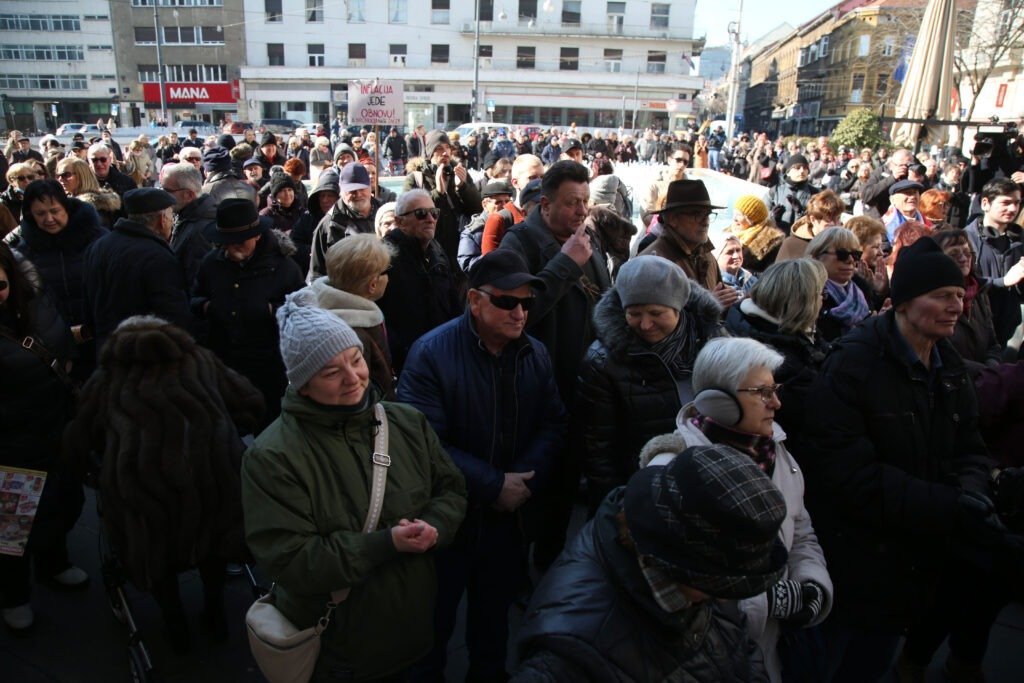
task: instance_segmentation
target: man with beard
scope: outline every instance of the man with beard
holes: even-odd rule
[[[361,163],[350,163],[341,169],[338,179],[340,198],[331,210],[326,213],[313,233],[311,259],[308,279],[309,283],[317,278],[326,275],[325,255],[329,247],[349,234],[375,233],[374,219],[381,202],[372,196],[369,173]]]

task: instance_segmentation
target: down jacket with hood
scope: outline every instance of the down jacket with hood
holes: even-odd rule
[[[293,226],[290,235],[297,251],[293,256],[307,282],[312,280],[308,277],[314,232],[326,213],[320,208],[320,192],[332,192],[340,197],[340,187],[338,175],[335,171],[331,170],[320,174],[316,188],[310,193],[306,205],[306,209]]]
[[[628,325],[618,292],[612,288],[598,303],[594,311],[593,320],[597,339],[592,343],[580,368],[573,410],[574,420],[582,429],[583,471],[587,478],[590,503],[592,512],[610,490],[624,484],[637,469],[637,456],[650,438],[673,431],[678,411],[693,397],[689,379],[677,380],[662,360],[632,332]],[[720,323],[721,306],[704,288],[693,286],[683,313],[696,328],[696,343],[688,350],[693,359],[707,340],[725,334]]]
[[[798,463],[786,448],[786,433],[777,422],[773,426],[773,439],[776,445],[776,459],[771,479],[786,500],[787,514],[778,533],[789,555],[781,580],[793,580],[801,583],[812,581],[821,588],[823,596],[822,607],[818,614],[807,626],[811,627],[823,622],[831,611],[833,600],[833,587],[823,552],[818,542],[810,516],[804,504],[804,479]],[[761,649],[770,679],[773,683],[782,682],[782,671],[777,646],[780,635],[780,621],[769,615],[767,592],[739,601],[738,605],[745,615],[748,633]],[[711,441],[691,420],[699,414],[692,403],[682,409],[676,420],[676,432],[651,440],[640,454],[640,466],[666,465],[678,454],[690,447],[711,445]]]

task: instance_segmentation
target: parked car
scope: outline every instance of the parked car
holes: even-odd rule
[[[268,118],[260,121],[258,129],[259,133],[271,132],[277,134],[293,134],[296,128],[305,126],[310,124],[294,119],[274,119]]]
[[[249,129],[253,129],[253,123],[246,121],[232,121],[224,124],[222,132],[226,134],[237,135],[242,134]]]
[[[72,134],[77,133],[82,133],[87,140],[93,137],[99,137],[103,130],[107,130],[105,126],[99,126],[96,124],[83,124],[79,130],[71,131]]]
[[[210,135],[214,135],[218,134],[217,128],[209,122],[202,120],[181,120],[176,122],[173,128],[181,136],[187,135],[191,129],[195,129],[199,135],[203,136]]]
[[[470,123],[465,123],[457,127],[456,130],[459,134],[461,139],[465,139],[469,135],[475,132],[486,131],[489,135],[492,130],[503,128],[509,131],[516,127],[506,123],[490,122],[472,122]]]
[[[70,136],[80,131],[86,124],[83,122],[69,122],[61,125],[57,128],[55,134],[58,136]]]

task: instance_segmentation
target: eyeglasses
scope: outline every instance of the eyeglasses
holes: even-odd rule
[[[678,163],[689,163],[690,161],[690,157],[677,157],[673,156],[671,161]]]
[[[93,163],[98,163],[105,164],[110,162],[110,157],[94,157],[89,160]]]
[[[477,289],[481,293],[487,295],[493,305],[501,310],[511,311],[515,310],[517,306],[521,305],[524,312],[529,310],[535,301],[533,296],[521,298],[509,295],[496,295],[484,289]]]
[[[16,176],[13,176],[13,179],[17,181],[32,181],[36,180],[37,176],[33,175],[20,175]]]
[[[784,385],[780,383],[758,387],[744,388],[737,389],[738,392],[757,394],[766,406],[775,397],[776,397],[783,386]]]
[[[718,217],[718,213],[714,211],[701,211],[697,212],[680,212],[681,215],[697,220],[698,222],[709,221],[713,221]]]
[[[74,177],[74,173],[72,172],[66,172],[68,171],[57,174],[57,178],[60,179],[66,180],[72,177]]]
[[[836,249],[833,251],[827,251],[822,253],[835,255],[836,259],[841,262],[845,262],[852,256],[855,261],[860,261],[863,252],[859,250]]]
[[[429,216],[433,217],[435,220],[439,217],[440,211],[437,207],[428,209],[422,208],[414,209],[398,216],[402,217],[412,215],[420,220],[424,220]]]

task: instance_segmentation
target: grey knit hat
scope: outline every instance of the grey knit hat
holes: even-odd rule
[[[338,317],[323,309],[316,307],[316,297],[310,290],[304,289],[288,295],[276,314],[280,333],[280,349],[289,383],[297,389],[302,387],[332,359],[338,354],[354,346],[363,351],[363,346],[357,335],[350,326]]]
[[[634,257],[621,266],[614,287],[622,303],[623,308],[633,305],[647,304],[662,305],[678,311],[682,310],[689,300],[691,285],[684,271],[674,263],[662,257],[649,255]]]

